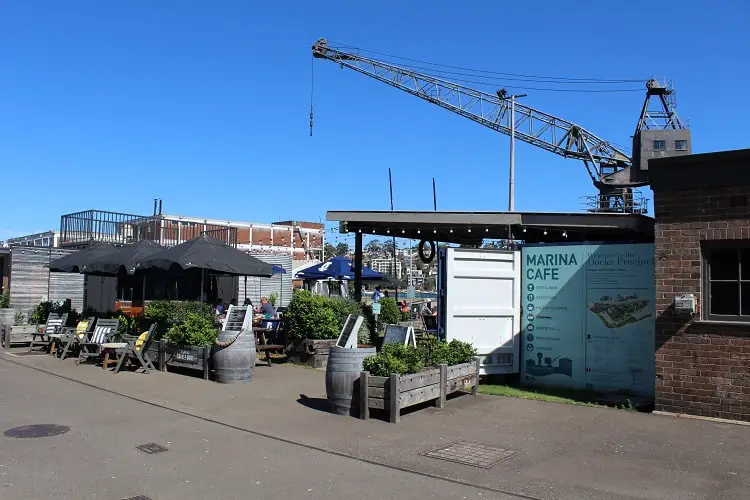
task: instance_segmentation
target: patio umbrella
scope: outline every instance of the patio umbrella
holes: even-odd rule
[[[201,300],[203,295],[205,271],[234,276],[251,276],[270,277],[273,273],[273,266],[209,236],[203,235],[157,253],[137,264],[136,269],[158,268],[164,270],[170,270],[174,265],[183,270],[194,269],[201,269]]]
[[[50,262],[46,266],[50,271],[57,272],[65,272],[72,273],[81,272],[84,267],[95,259],[116,251],[117,247],[107,243],[97,242],[84,249],[75,252]]]
[[[173,266],[177,266],[183,270],[196,269],[234,276],[257,276],[270,277],[273,273],[273,266],[262,261],[213,238],[204,235],[167,249],[161,251],[137,263],[135,269],[159,268],[167,271]]]
[[[336,256],[322,263],[312,267],[307,268],[296,274],[295,278],[303,280],[325,280],[329,279],[343,281],[354,280],[354,273],[351,260],[343,256]],[[362,266],[362,280],[381,280],[385,277],[380,273],[368,267]]]
[[[156,242],[145,240],[127,246],[118,248],[112,252],[108,252],[93,259],[82,267],[81,272],[88,274],[94,274],[114,276],[118,275],[122,269],[129,275],[134,274],[138,263],[166,249]]]

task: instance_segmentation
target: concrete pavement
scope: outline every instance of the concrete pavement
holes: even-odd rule
[[[485,498],[507,498],[511,494],[548,499],[614,498],[723,499],[750,497],[750,482],[743,472],[750,470],[750,428],[722,423],[688,420],[607,409],[562,405],[487,396],[455,398],[442,410],[428,408],[404,416],[399,426],[380,421],[365,422],[324,412],[324,373],[287,366],[258,367],[253,384],[231,387],[173,374],[110,373],[90,366],[78,366],[43,356],[5,357],[0,363],[4,381],[34,379],[29,395],[35,400],[45,398],[35,392],[61,386],[88,396],[105,394],[134,411],[118,421],[127,425],[147,407],[163,416],[154,420],[194,422],[243,434],[244,438],[272,442],[274,456],[287,454],[300,460],[308,453],[316,454],[311,467],[299,465],[307,470],[322,466],[312,477],[329,473],[322,457],[343,461],[353,467],[371,467],[423,481],[441,492],[460,487]],[[518,451],[512,458],[487,470],[425,457],[423,453],[456,440],[473,441]],[[387,495],[380,485],[378,498],[425,498],[429,489]],[[1,397],[4,408],[24,400],[21,391],[12,398]],[[91,422],[99,422],[103,415],[97,404],[90,414]],[[226,456],[241,457],[242,451],[229,446]],[[136,444],[131,436],[129,450]],[[237,444],[230,437],[227,445]]]

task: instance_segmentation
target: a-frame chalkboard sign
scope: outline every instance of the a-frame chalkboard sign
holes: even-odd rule
[[[390,344],[411,345],[416,348],[416,340],[413,327],[412,326],[390,325],[386,325],[385,335],[384,337],[383,344]]]
[[[340,334],[337,340],[336,346],[343,348],[356,348],[358,344],[358,334],[364,319],[362,316],[350,314],[347,318]]]

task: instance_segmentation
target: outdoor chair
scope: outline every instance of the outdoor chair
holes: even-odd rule
[[[67,321],[68,313],[60,315],[54,313],[50,313],[43,328],[39,328],[37,324],[37,328],[33,334],[29,349],[30,353],[35,346],[48,347],[50,342],[50,335],[58,333],[61,331]],[[39,341],[36,340],[38,336]]]
[[[113,373],[118,373],[123,365],[127,361],[136,360],[144,370],[145,373],[150,373],[150,370],[156,370],[148,354],[148,350],[155,336],[157,323],[153,323],[147,331],[138,336],[130,335],[122,335],[120,339],[123,342],[103,344],[102,347],[105,351],[103,365],[105,369],[108,367],[109,361],[108,357],[110,352],[114,352],[117,363]]]
[[[90,358],[98,358],[102,352],[102,344],[105,344],[115,339],[119,325],[119,319],[102,319],[98,319],[94,328],[84,339],[79,342],[80,346],[80,351],[78,359],[78,364],[85,362]]]
[[[81,338],[82,339],[93,325],[96,319],[95,316],[79,321],[75,328],[67,327],[63,328],[61,333],[50,334],[50,354],[54,355],[59,352],[60,359],[64,359],[72,350]]]

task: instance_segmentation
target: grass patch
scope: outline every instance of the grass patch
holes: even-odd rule
[[[637,407],[628,400],[624,403],[620,402],[607,402],[607,398],[603,395],[596,392],[583,390],[564,388],[530,388],[506,385],[485,384],[479,386],[479,392],[485,394],[497,396],[513,397],[517,398],[574,405],[596,407],[610,407],[632,411],[637,411]]]

